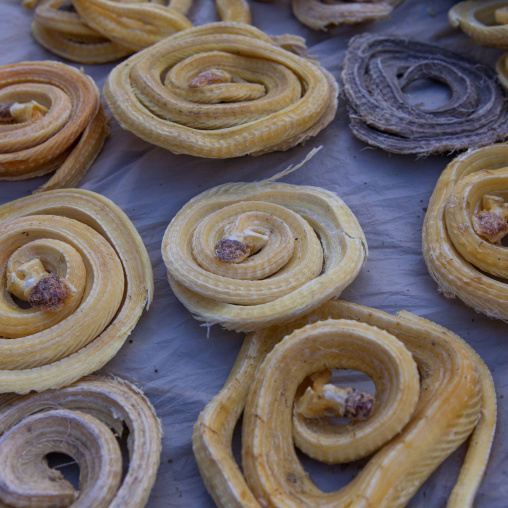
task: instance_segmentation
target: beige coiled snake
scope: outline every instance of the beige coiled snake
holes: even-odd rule
[[[89,376],[65,388],[22,396],[9,394],[0,396],[0,506],[48,507],[67,506],[102,508],[141,508],[145,505],[155,479],[160,459],[162,430],[153,408],[138,388],[121,379]],[[79,490],[75,490],[59,471],[48,466],[46,456],[52,453],[65,453],[76,461],[80,469]],[[119,440],[128,436],[128,464],[125,472]]]
[[[71,0],[76,13],[62,9],[68,0],[42,0],[36,9],[32,30],[33,36],[42,46],[64,58],[81,63],[96,64],[117,60],[151,45],[179,31],[192,27],[192,23],[184,16],[192,5],[192,0],[128,0]],[[217,8],[222,20],[250,23],[250,10],[246,0],[216,0]],[[32,9],[40,0],[25,0],[24,5]]]
[[[396,6],[404,0],[369,0],[356,2],[339,0],[292,0],[292,9],[295,16],[301,23],[316,30],[327,30],[330,26],[346,25],[350,25],[367,22],[388,17],[395,6]]]
[[[465,32],[475,43],[486,46],[508,49],[508,1],[493,0],[473,1],[467,1],[458,3],[451,8],[448,15],[451,25],[459,28]],[[496,65],[496,69],[498,77],[505,87],[508,88],[508,53],[500,57]]]
[[[508,248],[500,242],[508,230],[508,144],[502,143],[468,152],[452,161],[443,172],[436,185],[429,204],[423,228],[423,252],[428,269],[446,296],[457,296],[476,310],[495,318],[508,319]]]
[[[45,192],[0,206],[0,386],[0,392],[26,393],[31,390],[41,391],[66,385],[100,368],[114,356],[136,324],[144,308],[151,302],[153,291],[153,276],[147,252],[138,233],[126,215],[110,200],[90,191],[72,189]]]
[[[104,95],[111,111],[123,127],[145,140],[174,152],[212,158],[228,158],[279,150],[287,150],[315,135],[332,121],[336,111],[338,87],[333,76],[315,62],[283,49],[261,31],[249,25],[231,22],[209,24],[183,31],[134,55],[113,69],[108,78],[104,90]]]
[[[367,246],[363,233],[354,215],[336,194],[317,187],[301,186],[271,182],[224,184],[200,194],[187,203],[172,220],[163,238],[162,253],[173,292],[197,319],[239,331],[252,331],[268,325],[291,321],[335,296],[353,281],[366,260]]]
[[[248,335],[233,369],[223,389],[202,412],[194,428],[193,448],[204,482],[219,507],[362,507],[391,508],[404,506],[433,470],[473,432],[461,474],[448,502],[450,508],[471,507],[488,460],[496,422],[496,401],[493,381],[487,367],[471,347],[456,335],[442,327],[406,312],[394,316],[359,305],[336,301],[330,302],[290,325],[265,329]],[[340,390],[333,385],[312,382],[311,374],[337,368],[359,370],[370,376],[376,387],[374,407],[369,418],[338,426],[328,423],[326,416],[335,416],[334,406],[344,406]],[[322,492],[311,480],[300,463],[295,451],[295,445],[309,455],[323,462],[338,463],[365,457],[379,448],[359,474],[345,487],[335,492]],[[243,410],[242,473],[232,455],[232,434]],[[314,390],[319,405],[314,413],[321,418],[304,417],[308,410],[300,401]],[[356,393],[360,410],[364,403]]]
[[[86,172],[99,153],[108,134],[107,118],[103,110],[98,89],[90,77],[65,64],[49,61],[10,64],[0,67],[0,180],[13,180],[34,177],[56,170],[52,178],[41,187],[39,191],[75,186]]]

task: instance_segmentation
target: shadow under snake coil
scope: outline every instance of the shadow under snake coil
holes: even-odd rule
[[[356,137],[371,145],[394,153],[426,155],[482,146],[505,138],[508,134],[508,120],[507,93],[497,80],[494,71],[486,66],[438,46],[417,42],[403,37],[363,34],[351,39],[346,56],[342,77],[347,98],[351,129]],[[422,79],[433,80],[447,85],[451,91],[450,100],[444,105],[433,109],[411,104],[404,89],[412,83]]]
[[[147,252],[137,231],[122,210],[107,198],[90,191],[71,189],[49,191],[14,201],[0,206],[0,392],[26,393],[32,390],[40,391],[66,385],[102,367],[116,354],[138,321],[144,308],[149,306],[153,292],[153,276]]]
[[[363,232],[354,215],[336,194],[317,187],[292,185],[273,182],[224,184],[201,193],[186,204],[171,221],[163,238],[162,253],[171,287],[177,297],[197,319],[239,331],[250,331],[274,324],[293,320],[331,298],[336,297],[355,279],[367,258],[367,245]]]
[[[152,405],[137,387],[119,378],[88,376],[73,384],[64,388],[25,395],[5,394],[0,397],[0,506],[41,508],[48,507],[139,508],[145,506],[156,475],[160,460],[162,430]],[[79,490],[75,489],[58,470],[48,466],[47,454],[62,453],[71,457],[80,466]],[[127,453],[123,456],[120,444],[127,436]]]
[[[332,301],[286,326],[273,326],[248,335],[224,388],[203,410],[194,428],[193,449],[204,482],[218,507],[252,508],[271,507],[402,508],[435,469],[472,434],[463,467],[447,504],[449,508],[471,508],[486,467],[496,426],[496,397],[492,376],[483,361],[465,341],[445,328],[404,311],[394,316],[366,307],[342,301]],[[300,462],[295,447],[316,460],[330,464],[349,462],[372,455],[359,474],[340,490],[323,492],[312,480]],[[354,369],[371,377],[376,389],[373,409],[369,410],[359,392],[343,397],[341,389],[328,381],[331,369]],[[232,450],[233,432],[242,414],[242,470],[236,462]],[[329,417],[350,417],[346,425],[335,425]],[[359,409],[361,418],[342,410]]]
[[[104,96],[112,113],[124,129],[131,131],[143,139],[173,152],[212,158],[228,158],[288,149],[314,136],[331,122],[336,112],[338,87],[332,75],[314,61],[304,58],[282,48],[263,32],[247,24],[226,22],[210,24],[182,31],[134,55],[113,69],[104,86]]]

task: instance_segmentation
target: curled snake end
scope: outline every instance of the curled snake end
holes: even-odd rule
[[[223,239],[218,242],[215,247],[215,254],[218,259],[223,262],[228,263],[238,263],[242,261],[250,254],[251,246],[237,240],[231,239]]]
[[[200,73],[196,76],[190,81],[188,86],[191,88],[200,88],[206,86],[215,84],[228,83],[232,83],[232,78],[230,74],[224,71],[211,69],[213,70],[204,71]]]
[[[484,210],[473,216],[473,228],[478,235],[492,243],[495,243],[501,240],[508,232],[508,224],[505,219],[494,212],[486,211]]]
[[[71,293],[71,289],[66,281],[55,274],[50,274],[45,277],[41,278],[32,289],[28,298],[28,302],[34,307],[39,307],[45,310],[52,311],[57,311],[61,309],[66,299]]]
[[[0,124],[3,123],[8,123],[13,122],[14,118],[11,112],[11,108],[10,105],[4,104],[0,106]]]
[[[374,409],[375,399],[374,397],[367,393],[359,392],[353,388],[351,388],[350,392],[347,396],[345,402],[344,417],[348,418],[363,419],[368,419],[372,414]]]

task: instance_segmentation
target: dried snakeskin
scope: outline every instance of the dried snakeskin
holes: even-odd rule
[[[461,473],[447,505],[451,508],[471,507],[487,463],[496,426],[496,399],[494,385],[488,368],[469,345],[453,333],[431,322],[403,311],[395,317],[373,309],[345,302],[336,301],[327,303],[294,323],[281,327],[271,327],[248,335],[224,388],[203,410],[194,428],[193,448],[202,477],[217,506],[244,508],[295,506],[375,507],[384,508],[403,507],[437,466],[473,433]],[[303,417],[297,408],[306,376],[315,372],[335,368],[357,369],[370,376],[376,387],[376,400],[373,414],[369,419],[338,426],[329,423],[325,414],[319,419]],[[312,481],[300,463],[294,445],[318,460],[330,463],[338,463],[366,456],[377,450],[362,471],[345,487],[335,492],[322,492]],[[242,472],[234,460],[232,449],[233,430],[243,411],[242,448]]]
[[[191,0],[172,0],[165,6],[163,0],[135,0],[125,1],[103,0],[71,0],[76,13],[62,9],[68,4],[68,0],[42,0],[36,9],[32,29],[33,36],[42,46],[60,56],[76,62],[94,64],[110,62],[129,55],[154,44],[179,31],[192,27],[192,23],[184,15],[191,6]],[[250,10],[246,0],[216,0],[217,9],[222,20],[250,23]],[[24,2],[25,6],[32,8],[37,6],[38,0],[29,0]]]
[[[140,237],[129,219],[114,203],[100,195],[89,191],[71,189],[49,191],[14,201],[0,206],[0,375],[0,392],[26,393],[31,390],[41,391],[66,385],[100,368],[114,356],[136,324],[145,306],[150,304],[153,292],[153,277],[148,255]],[[33,307],[17,302],[14,297],[30,302]]]
[[[145,506],[156,475],[160,460],[162,430],[153,407],[139,389],[126,381],[96,376],[88,376],[68,387],[25,396],[7,395],[0,396],[0,505],[5,506],[45,507],[68,506],[85,506],[97,508],[140,508]],[[46,456],[51,453],[64,453],[73,458],[80,468],[79,490],[75,490],[59,471],[48,466]],[[128,437],[128,463],[125,471],[118,439]]]
[[[457,296],[476,310],[495,318],[508,319],[508,248],[500,240],[508,231],[508,205],[505,201],[508,197],[508,144],[497,144],[466,153],[452,161],[443,172],[436,185],[430,201],[423,228],[423,252],[428,269],[444,294],[451,297]]]
[[[367,143],[390,152],[426,155],[481,146],[500,140],[508,135],[508,122],[507,93],[497,81],[494,73],[490,68],[437,46],[417,42],[401,37],[381,35],[363,34],[351,39],[342,74],[349,109],[350,125],[356,137]],[[405,87],[420,79],[430,79],[447,85],[451,91],[451,98],[447,104],[433,109],[427,109],[410,103],[404,91]]]
[[[368,0],[356,2],[337,0],[292,0],[292,9],[295,16],[301,23],[316,30],[327,30],[329,27],[343,25],[352,25],[389,17],[392,9],[404,0]]]
[[[163,238],[162,253],[168,272],[168,278],[174,293],[197,319],[240,331],[251,331],[270,325],[291,321],[338,294],[353,281],[366,260],[367,248],[363,233],[354,215],[337,195],[322,188],[269,182],[226,184],[213,188],[198,195],[185,205],[170,223]]]
[[[279,47],[266,34],[248,24],[232,23],[214,23],[183,31],[134,55],[113,69],[106,82],[104,94],[110,110],[123,127],[149,142],[177,153],[213,158],[228,158],[279,150],[287,150],[315,135],[332,121],[336,111],[338,88],[333,76],[313,61],[296,55]]]
[[[90,77],[65,64],[49,61],[10,64],[0,67],[0,180],[13,180],[34,177],[56,170],[52,178],[37,190],[41,191],[75,186],[84,175],[99,153],[108,134],[107,118],[103,110],[98,89]]]

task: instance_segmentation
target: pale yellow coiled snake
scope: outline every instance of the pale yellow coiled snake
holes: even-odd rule
[[[112,113],[123,127],[145,140],[174,152],[212,158],[229,158],[278,150],[286,150],[314,136],[331,122],[336,112],[338,88],[334,78],[316,62],[283,49],[261,31],[245,24],[229,22],[209,24],[183,31],[134,55],[114,68],[108,77],[104,90],[104,96]]]
[[[41,187],[39,191],[75,186],[89,168],[101,150],[108,132],[107,120],[101,103],[99,91],[91,78],[74,68],[61,63],[49,61],[10,64],[0,67],[0,180],[13,180],[34,177],[56,170],[52,178]]]
[[[436,185],[429,204],[423,228],[423,252],[428,269],[444,294],[451,297],[456,296],[477,310],[495,318],[508,319],[508,247],[502,243],[502,239],[508,232],[508,144],[502,143],[468,152],[452,161],[443,172]]]
[[[366,260],[367,246],[363,233],[354,215],[336,194],[321,188],[269,182],[226,184],[213,188],[195,197],[182,208],[170,223],[163,238],[162,253],[168,272],[168,278],[174,293],[197,319],[240,331],[251,331],[273,324],[291,321],[335,296],[353,281]]]
[[[0,392],[26,393],[31,390],[43,390],[68,384],[100,368],[114,356],[136,324],[145,306],[150,304],[153,292],[153,277],[147,252],[138,233],[126,215],[111,200],[89,191],[71,189],[45,192],[0,206],[0,353]]]
[[[487,367],[471,347],[456,335],[442,327],[406,312],[394,316],[359,305],[336,301],[326,304],[295,322],[283,327],[271,327],[248,335],[233,369],[222,391],[208,404],[195,425],[193,440],[194,451],[204,482],[219,507],[382,507],[391,508],[404,506],[433,470],[473,432],[469,448],[457,483],[447,505],[456,508],[471,507],[488,460],[496,422],[496,400],[493,382]],[[326,398],[329,404],[317,419],[303,417],[298,400],[302,394],[302,384],[309,390],[308,376],[324,369],[352,369],[365,372],[376,386],[374,409],[369,418],[338,426],[328,422],[327,416],[337,397],[334,385],[319,388],[318,399]],[[296,455],[295,445],[313,458],[329,463],[338,463],[364,457],[378,449],[358,475],[345,487],[335,492],[323,492],[312,482]],[[232,450],[232,434],[242,412],[242,472],[235,461]]]
[[[64,58],[81,63],[95,64],[113,61],[145,48],[179,31],[192,27],[192,23],[184,16],[192,5],[192,0],[104,0],[72,0],[72,5],[76,12],[66,10],[67,0],[42,0],[36,9],[32,29],[33,36],[42,46]],[[216,0],[217,8],[222,20],[250,23],[250,9],[246,0]],[[33,8],[38,4],[38,0],[25,0],[23,5]]]
[[[154,409],[139,389],[126,381],[116,378],[89,376],[67,387],[24,396],[10,394],[0,396],[0,506],[21,506],[38,508],[63,506],[103,508],[140,508],[145,506],[156,475],[160,459],[162,430]],[[75,490],[59,471],[48,466],[47,455],[53,453],[63,453],[75,460],[80,469],[79,490]],[[124,464],[119,441],[128,437],[128,463]]]

